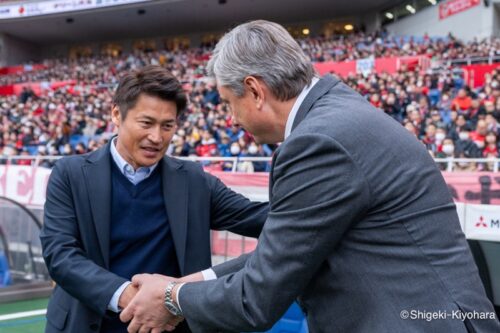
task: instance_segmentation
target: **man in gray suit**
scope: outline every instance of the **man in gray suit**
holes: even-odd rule
[[[282,26],[267,21],[255,21],[238,26],[220,40],[208,65],[209,73],[216,78],[221,96],[231,108],[234,121],[250,132],[260,142],[272,143],[283,142],[274,155],[270,183],[270,211],[255,251],[248,256],[213,268],[219,279],[203,282],[181,283],[147,275],[136,276],[133,280],[141,289],[121,317],[123,321],[134,316],[135,326],[129,328],[129,333],[168,322],[172,315],[183,315],[194,332],[258,331],[268,329],[297,298],[307,318],[310,333],[454,332],[500,332],[500,324],[486,295],[457,217],[455,206],[440,172],[422,144],[398,123],[369,104],[364,98],[334,77],[315,78],[313,67],[298,45]],[[152,311],[161,307],[163,299],[171,314],[156,316]]]
[[[124,75],[115,94],[112,117],[119,133],[104,147],[92,153],[64,158],[56,163],[48,183],[44,222],[41,234],[44,258],[51,276],[57,284],[48,306],[46,332],[88,333],[92,332],[113,333],[125,333],[128,326],[120,321],[116,312],[125,307],[137,290],[129,281],[135,273],[157,273],[179,277],[211,267],[210,229],[227,229],[240,234],[257,237],[267,216],[268,203],[254,203],[224,186],[220,180],[204,172],[199,164],[164,156],[176,128],[176,121],[186,104],[186,96],[179,81],[167,70],[159,66],[147,66]],[[190,332],[184,322],[176,328],[176,332]]]

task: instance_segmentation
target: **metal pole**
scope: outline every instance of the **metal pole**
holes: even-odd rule
[[[237,170],[237,165],[239,158],[237,157],[233,159],[232,173],[233,172],[234,174]]]
[[[453,158],[449,158],[447,164],[447,170],[448,172],[452,172],[453,170]]]

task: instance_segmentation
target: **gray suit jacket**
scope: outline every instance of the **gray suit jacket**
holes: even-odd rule
[[[270,180],[270,212],[255,251],[249,255],[241,271],[242,259],[215,267],[219,280],[184,285],[178,299],[193,332],[235,331],[256,331],[270,328],[297,297],[306,316],[311,333],[454,332],[500,332],[498,320],[448,320],[402,319],[400,313],[428,318],[428,313],[434,311],[494,312],[492,305],[488,300],[464,236],[460,228],[455,206],[440,172],[424,147],[405,128],[371,105],[357,93],[335,78],[327,75],[310,91],[300,108],[291,134],[276,152]]]
[[[50,275],[57,284],[48,306],[46,332],[82,333],[99,331],[100,324],[112,295],[126,279],[109,272],[111,200],[111,157],[108,145],[90,154],[68,157],[58,161],[51,174],[47,189],[44,223],[41,233],[43,253]],[[268,203],[254,203],[224,186],[220,180],[204,172],[198,163],[165,157],[160,163],[165,204],[181,274],[186,275],[211,267],[210,229],[226,229],[244,235],[258,237],[267,216]]]

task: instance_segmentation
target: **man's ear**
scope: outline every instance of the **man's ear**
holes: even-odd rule
[[[111,115],[112,121],[115,125],[116,126],[120,126],[122,120],[121,117],[120,111],[118,105],[114,104],[112,108]]]
[[[257,78],[253,76],[246,76],[243,82],[248,93],[250,93],[254,100],[258,109],[260,110],[264,104],[265,94],[262,81]]]

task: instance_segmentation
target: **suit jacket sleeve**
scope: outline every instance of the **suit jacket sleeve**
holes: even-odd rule
[[[211,229],[218,230],[227,230],[245,236],[257,238],[260,234],[267,217],[269,206],[267,202],[253,202],[244,196],[233,191],[224,185],[218,178],[206,173],[205,175],[211,194]]]
[[[367,210],[369,203],[369,188],[362,174],[346,149],[333,139],[321,134],[304,134],[290,137],[281,147],[274,166],[271,208],[257,247],[242,270],[215,280],[185,284],[178,297],[186,319],[194,332],[227,331],[256,331],[265,330],[272,326],[303,291],[317,271],[338,244],[345,231]]]
[[[246,262],[253,253],[252,251],[251,253],[247,253],[240,256],[236,258],[212,267],[212,269],[218,278],[231,273],[234,273],[240,270],[245,266]]]
[[[98,313],[103,315],[114,292],[127,280],[112,273],[88,259],[82,244],[79,229],[79,223],[91,223],[91,221],[78,221],[75,214],[72,191],[66,171],[62,160],[57,163],[52,172],[48,183],[46,199],[44,210],[44,224],[41,231],[40,237],[43,249],[43,255],[50,274],[53,280],[68,293]]]

